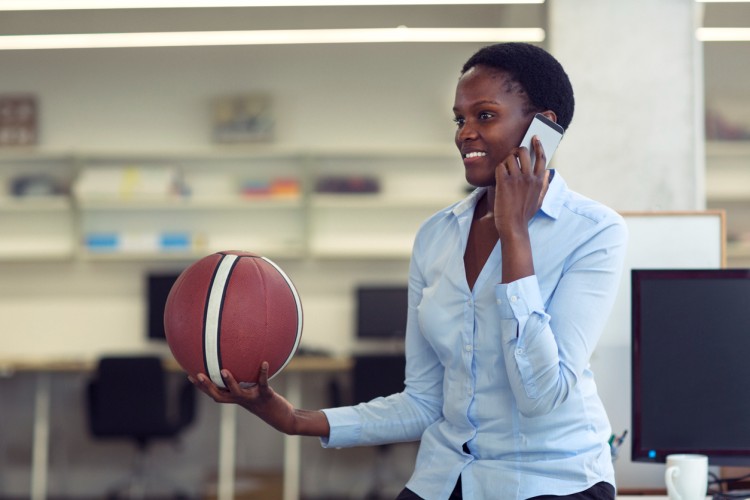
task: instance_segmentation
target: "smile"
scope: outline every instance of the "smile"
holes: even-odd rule
[[[469,158],[482,157],[486,156],[486,153],[484,152],[469,152],[471,153],[466,153],[464,156],[464,158]]]

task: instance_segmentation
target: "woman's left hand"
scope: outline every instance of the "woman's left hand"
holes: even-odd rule
[[[532,142],[535,158],[535,163],[532,171],[530,153],[526,147],[515,148],[508,157],[496,168],[495,173],[496,180],[493,212],[496,227],[501,242],[516,235],[520,231],[526,231],[529,221],[540,208],[548,186],[548,172],[546,168],[546,157],[541,142],[538,137],[534,135]]]
[[[502,283],[508,283],[535,274],[530,238],[528,228],[528,223],[541,206],[549,184],[549,175],[546,169],[546,158],[540,140],[535,135],[532,139],[535,157],[535,164],[532,170],[529,151],[524,147],[515,149],[495,170],[496,182],[493,214],[495,226],[501,243],[502,253]]]

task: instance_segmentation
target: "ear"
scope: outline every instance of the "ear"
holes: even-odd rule
[[[541,114],[545,116],[545,117],[556,123],[557,123],[557,117],[555,112],[551,110],[547,110],[540,113]]]

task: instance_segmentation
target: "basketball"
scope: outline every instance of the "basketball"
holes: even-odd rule
[[[170,290],[164,310],[164,325],[168,345],[178,364],[192,377],[204,372],[218,387],[225,387],[220,373],[221,369],[228,369],[238,382],[249,383],[257,382],[261,362],[269,362],[269,378],[275,376],[288,364],[298,347],[302,331],[302,311],[300,298],[292,282],[279,266],[267,258],[249,252],[237,251],[223,251],[206,256],[195,262],[181,273]]]

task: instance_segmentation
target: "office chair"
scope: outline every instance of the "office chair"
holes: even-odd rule
[[[119,498],[122,491],[127,498],[143,498],[149,479],[146,474],[146,457],[149,444],[154,440],[173,439],[195,419],[195,392],[191,383],[184,381],[178,392],[170,389],[161,359],[156,356],[128,356],[124,357],[105,357],[99,360],[97,371],[87,386],[87,407],[90,433],[96,438],[132,440],[136,445],[138,453],[132,476],[121,487],[113,489],[108,498]],[[177,498],[185,498],[184,494],[178,494]]]
[[[355,355],[352,373],[352,391],[354,403],[366,402],[380,396],[387,396],[404,390],[405,364],[405,356],[402,352],[398,354],[369,354]],[[383,498],[383,491],[386,484],[385,470],[389,463],[388,455],[393,445],[382,445],[376,447],[377,456],[372,486],[364,498],[371,500]]]

